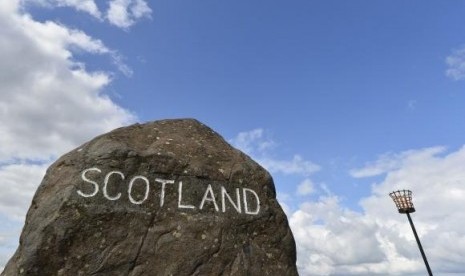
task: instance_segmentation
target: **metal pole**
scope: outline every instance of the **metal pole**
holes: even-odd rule
[[[412,220],[409,213],[407,211],[407,216],[412,229],[416,240],[422,256],[428,272],[429,276],[433,276],[432,272],[430,268],[425,254],[421,244]]]

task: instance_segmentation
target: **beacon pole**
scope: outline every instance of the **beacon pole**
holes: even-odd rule
[[[416,211],[413,205],[412,198],[412,192],[409,190],[399,190],[390,193],[389,195],[393,200],[400,214],[401,213],[405,213],[407,216],[414,235],[420,251],[427,270],[429,276],[433,275],[422,246],[418,235],[411,217],[410,214]]]

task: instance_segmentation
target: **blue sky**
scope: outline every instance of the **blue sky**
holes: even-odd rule
[[[297,242],[299,271],[302,275],[423,274],[423,267],[411,236],[399,234],[407,222],[396,213],[386,193],[397,188],[411,188],[418,196],[420,229],[432,255],[432,269],[440,273],[464,273],[465,262],[452,258],[465,248],[465,227],[451,226],[462,216],[452,207],[465,200],[465,120],[465,18],[463,14],[465,3],[457,1],[222,1],[137,0],[83,1],[56,0],[24,1],[11,0],[0,4],[0,23],[7,27],[0,30],[0,57],[5,61],[0,67],[0,134],[0,176],[7,180],[0,185],[5,192],[0,200],[0,226],[0,268],[4,265],[15,248],[26,210],[45,169],[52,160],[96,135],[123,125],[160,119],[193,117],[207,124],[266,167],[273,175],[280,200],[287,213]],[[378,257],[373,259],[354,251],[347,260],[336,255],[341,249],[358,246],[362,239],[370,247],[362,250]],[[7,200],[19,193],[23,196],[16,204]],[[443,220],[427,212],[441,210]],[[327,237],[326,244],[315,243],[321,236]],[[398,243],[406,243],[414,249],[399,247]],[[351,235],[349,231],[366,234],[362,237]],[[435,197],[436,208],[427,203]],[[436,199],[437,193],[444,193],[444,198]],[[433,238],[444,234],[444,240]],[[451,243],[453,237],[462,242]]]

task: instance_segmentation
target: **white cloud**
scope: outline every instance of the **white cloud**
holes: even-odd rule
[[[261,154],[265,151],[271,149],[275,146],[275,142],[270,138],[265,136],[265,132],[262,128],[258,128],[250,131],[241,132],[234,138],[230,140],[233,145],[249,155]]]
[[[56,7],[67,7],[72,8],[78,11],[84,12],[100,20],[107,19],[109,23],[120,28],[127,29],[133,25],[139,20],[145,18],[150,18],[152,11],[145,0],[114,0],[106,1],[105,5],[109,5],[107,11],[101,11],[94,0],[22,0],[26,3],[36,5],[40,5],[51,8]]]
[[[460,80],[465,79],[465,47],[462,48],[454,51],[451,55],[446,58],[446,63],[448,66],[446,73],[447,76],[455,80]]]
[[[0,189],[2,192],[0,195],[0,215],[1,215],[21,221],[25,216],[27,209],[31,202],[33,195],[45,173],[46,169],[49,164],[38,165],[28,164],[15,164],[11,165],[6,165],[0,168]]]
[[[46,168],[51,160],[98,134],[131,122],[136,119],[131,113],[113,102],[103,91],[111,81],[110,73],[86,71],[85,64],[76,59],[75,50],[89,54],[108,55],[114,59],[117,52],[106,47],[102,41],[91,37],[82,31],[69,28],[51,21],[41,22],[34,20],[21,5],[23,1],[0,1],[0,71],[0,83],[1,87],[0,100],[0,173],[0,226],[23,220],[33,195],[43,176]],[[0,249],[0,267],[4,266],[5,262],[15,249],[20,229],[16,229],[11,233],[0,233],[1,244]],[[60,1],[60,3],[74,3],[78,6],[78,1]]]
[[[301,156],[297,154],[293,156],[292,160],[278,159],[270,156],[272,149],[277,145],[272,139],[265,135],[265,131],[260,128],[246,132],[241,132],[234,138],[229,140],[229,142],[242,151],[252,156],[255,160],[272,173],[280,173],[290,175],[308,176],[320,170],[320,166],[310,161],[306,160]]]
[[[97,18],[101,18],[101,13],[98,8],[94,0],[25,0],[36,4],[40,4],[45,6],[54,7],[52,6],[63,7],[71,7],[79,11],[85,12]]]
[[[298,185],[297,190],[297,194],[302,196],[309,195],[315,192],[314,184],[313,183],[311,179],[306,178]]]
[[[17,221],[7,221],[3,220],[0,226],[0,274],[4,268],[3,267],[10,258],[12,254],[16,249],[18,244],[18,233],[20,232],[23,225]]]
[[[304,159],[299,155],[294,155],[291,160],[280,160],[272,158],[266,157],[262,157],[257,159],[258,162],[271,172],[278,173],[299,175],[308,176],[320,170],[320,166],[310,161]]]
[[[421,150],[411,150],[395,154],[391,153],[387,153],[382,155],[374,162],[365,164],[364,168],[354,169],[350,171],[351,176],[357,178],[361,178],[381,175],[393,170],[397,169],[403,166],[406,166],[411,163],[415,163],[418,159],[422,159],[426,156],[437,154],[442,152],[446,149],[442,147],[434,147],[430,148]]]
[[[113,0],[109,2],[109,8],[107,12],[107,18],[110,23],[118,27],[126,29],[133,25],[137,20],[146,17],[150,17],[152,11],[144,0]]]
[[[412,216],[432,269],[436,274],[447,275],[447,273],[458,275],[465,273],[465,262],[463,258],[463,248],[465,248],[465,215],[462,210],[465,199],[465,147],[447,155],[443,146],[394,154],[384,155],[378,160],[357,171],[366,172],[353,175],[357,177],[385,174],[384,180],[372,186],[372,194],[360,201],[363,212],[355,212],[343,207],[336,196],[321,197],[318,201],[305,203],[290,216],[290,224],[296,239],[298,251],[298,267],[301,275],[424,275],[426,271],[406,216],[398,213],[393,202],[388,196],[389,192],[399,189],[410,189],[414,192],[413,199],[417,211]]]
[[[81,31],[73,30],[50,21],[43,23],[35,21],[28,15],[8,12],[0,12],[0,24],[2,28],[0,36],[0,82],[3,88],[0,97],[0,117],[3,121],[0,125],[0,145],[9,145],[0,147],[0,160],[27,159],[45,159],[63,152],[80,143],[97,133],[109,130],[133,120],[133,115],[112,102],[102,91],[111,80],[108,74],[101,72],[89,72],[79,63],[73,60],[72,48],[78,48],[89,53],[102,54],[111,52],[100,40],[93,39]]]
[[[0,12],[7,13],[13,13],[17,11],[19,4],[19,0],[13,0],[9,1],[0,1]]]
[[[379,247],[378,241],[375,233],[377,228],[376,223],[369,220],[359,214],[342,208],[337,197],[334,196],[330,197],[322,197],[318,202],[308,202],[303,204],[299,210],[292,214],[290,218],[290,223],[296,240],[298,256],[298,265],[301,275],[342,275],[355,274],[353,275],[370,274],[366,267],[373,263],[377,263],[382,262],[385,257],[384,253]]]
[[[111,55],[114,66],[115,64],[116,66],[121,73],[122,73],[127,77],[131,77],[133,74],[134,73],[132,69],[125,63],[124,62],[124,57],[117,52],[112,50]]]

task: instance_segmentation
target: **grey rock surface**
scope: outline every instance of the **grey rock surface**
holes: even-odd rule
[[[19,248],[7,264],[2,274],[6,276],[27,275],[245,275],[297,275],[295,243],[285,215],[277,202],[273,181],[269,173],[246,155],[230,146],[222,137],[208,127],[193,119],[180,119],[151,122],[120,128],[95,138],[63,156],[50,166],[32,201],[21,236]]]

